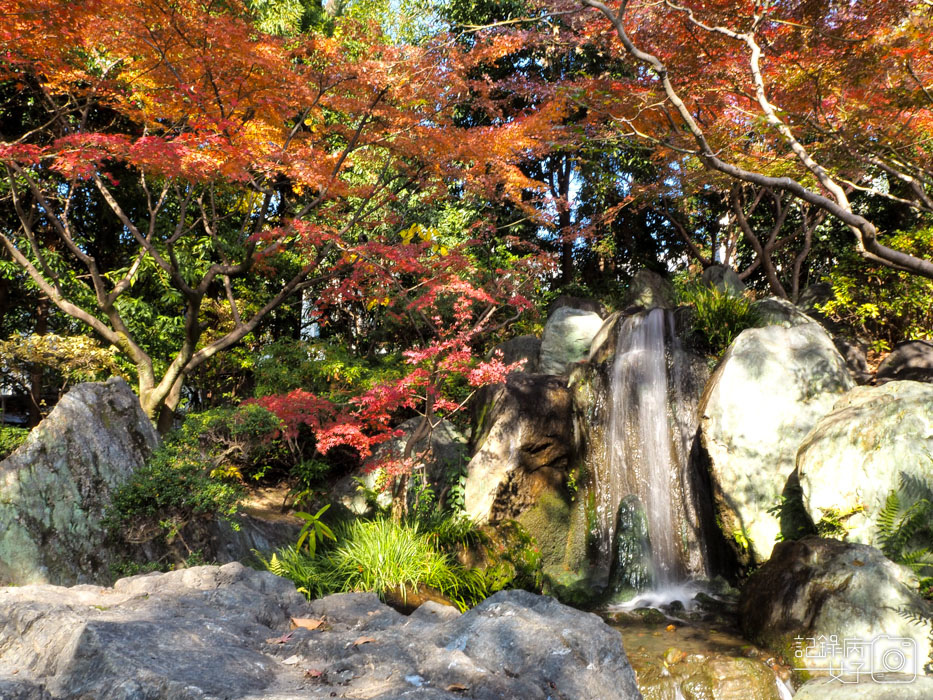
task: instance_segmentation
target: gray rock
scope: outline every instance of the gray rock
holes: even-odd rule
[[[467,440],[451,422],[441,419],[433,428],[428,436],[416,442],[412,452],[412,456],[427,455],[416,463],[415,472],[423,476],[436,493],[440,494],[452,474],[458,474],[468,461]],[[390,492],[378,489],[382,470],[366,468],[365,464],[361,473],[342,478],[331,490],[331,500],[341,504],[357,515],[371,514],[371,505],[360,488],[360,480],[367,491],[377,491],[377,505],[383,508],[390,507],[392,498]],[[371,465],[389,455],[401,459],[408,441],[418,427],[422,419],[417,417],[407,420],[396,427],[404,434],[381,445],[367,464]]]
[[[541,492],[559,490],[564,481],[576,443],[572,413],[572,398],[564,380],[557,376],[512,374],[505,384],[490,388],[489,396],[478,411],[479,422],[475,430],[478,448],[468,465],[465,489],[465,507],[469,516],[482,523],[518,517],[524,510],[536,503]]]
[[[342,594],[307,603],[287,580],[231,564],[221,567],[204,567],[120,580],[113,589],[84,586],[68,589],[42,585],[0,590],[0,696],[6,700],[221,700],[286,700],[336,698],[416,698],[496,700],[567,698],[635,699],[640,697],[618,633],[594,616],[561,605],[554,600],[520,591],[501,592],[466,614],[440,612],[430,603],[406,618],[368,594]],[[325,624],[314,630],[299,628],[288,633],[291,617],[323,619]]]
[[[531,375],[538,372],[539,357],[542,343],[541,339],[531,335],[523,335],[505,341],[494,348],[493,353],[497,350],[501,351],[504,364],[509,365],[521,360],[525,361],[521,371]]]
[[[877,680],[869,674],[865,676],[848,675],[843,680],[824,677],[811,680],[800,687],[795,696],[795,700],[928,700],[933,697],[933,678],[925,676],[893,675],[879,676]]]
[[[800,294],[797,304],[805,313],[809,313],[815,310],[817,306],[821,306],[834,299],[834,293],[831,284],[823,282],[808,285]]]
[[[113,554],[104,549],[105,534],[100,523],[113,491],[124,483],[136,469],[142,466],[159,441],[156,431],[144,413],[135,394],[122,379],[114,378],[104,383],[79,384],[63,397],[46,419],[31,431],[25,443],[0,465],[0,582],[10,584],[45,582],[60,584],[108,581]]]
[[[837,349],[843,357],[856,383],[863,385],[868,383],[872,380],[873,376],[872,372],[868,369],[866,347],[865,343],[857,340],[851,340],[841,336],[834,336],[833,341]]]
[[[776,297],[769,297],[752,303],[751,307],[758,313],[762,325],[776,325],[788,328],[801,325],[816,323],[816,321],[787,300]]]
[[[897,344],[890,354],[880,364],[877,371],[876,380],[880,383],[898,380],[907,380],[925,382],[933,382],[933,342],[925,340],[913,340]]]
[[[897,489],[901,471],[933,484],[933,386],[919,382],[897,381],[874,387],[857,387],[840,399],[829,413],[818,421],[800,446],[797,456],[797,472],[802,492],[803,504],[813,521],[817,522],[832,511],[848,515],[844,522],[850,541],[871,544],[879,542],[875,523],[890,491]]]
[[[708,456],[717,511],[726,537],[731,539],[740,558],[746,563],[766,561],[781,530],[779,519],[772,511],[779,501],[788,478],[794,470],[797,447],[820,417],[829,412],[840,395],[855,385],[844,362],[826,332],[815,322],[793,327],[771,326],[744,330],[727,351],[709,383],[700,404],[700,436],[702,446]]]
[[[583,311],[595,313],[601,316],[606,316],[606,310],[601,303],[593,299],[561,294],[552,301],[548,306],[547,313],[548,317],[561,308],[566,307]]]
[[[602,318],[596,313],[577,310],[566,306],[556,310],[548,319],[544,329],[540,352],[539,369],[541,373],[559,375],[565,373],[572,364],[586,359],[593,339],[603,324]]]
[[[714,287],[733,296],[740,296],[746,291],[746,287],[734,269],[718,264],[707,267],[703,272],[701,278],[702,283],[709,287]]]
[[[676,296],[672,284],[659,274],[648,270],[640,270],[635,275],[630,283],[625,306],[638,306],[644,309],[659,308],[674,308],[676,304]]]
[[[909,570],[886,559],[881,552],[869,546],[811,537],[802,540],[781,542],[774,549],[771,559],[751,577],[743,590],[740,605],[740,617],[745,634],[754,641],[782,653],[787,662],[816,675],[828,668],[831,656],[836,668],[848,657],[848,665],[841,668],[851,670],[857,659],[843,651],[845,640],[864,649],[865,672],[899,671],[910,674],[922,674],[931,652],[931,607],[917,594],[917,580]],[[839,648],[820,647],[821,640],[829,643],[834,634]],[[927,618],[923,624],[910,621],[909,615]]]

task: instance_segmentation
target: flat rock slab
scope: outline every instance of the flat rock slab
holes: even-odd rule
[[[561,605],[554,600],[521,591],[501,592],[462,616],[454,609],[428,602],[408,617],[403,616],[370,594],[342,594],[307,603],[289,581],[233,563],[122,579],[112,588],[84,585],[71,588],[37,585],[0,589],[0,698],[8,700],[296,700],[300,698],[406,698],[508,700],[599,698],[605,700],[641,698],[619,636],[596,616]],[[322,621],[315,628],[290,629],[292,617]]]

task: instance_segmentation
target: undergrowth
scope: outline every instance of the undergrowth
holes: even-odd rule
[[[439,546],[439,533],[427,531],[417,523],[401,523],[381,517],[371,520],[356,520],[335,527],[336,543],[328,548],[319,548],[316,554],[311,555],[291,546],[280,549],[267,559],[260,557],[266,567],[274,573],[292,580],[300,590],[311,599],[338,592],[373,592],[384,598],[389,592],[398,592],[403,597],[423,586],[436,590],[464,610],[481,601],[489,593],[485,575],[479,570],[465,568]],[[461,524],[449,529],[460,533]]]
[[[747,295],[736,296],[725,291],[698,283],[694,283],[684,287],[681,292],[682,302],[693,307],[692,330],[698,340],[711,355],[720,356],[742,331],[761,324],[761,317],[752,305],[752,301]]]

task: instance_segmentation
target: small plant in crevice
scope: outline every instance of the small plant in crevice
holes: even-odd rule
[[[762,321],[760,315],[752,305],[752,299],[745,295],[734,295],[717,288],[695,283],[684,287],[681,293],[681,300],[685,304],[693,307],[691,327],[697,342],[711,355],[720,356],[743,330],[759,326]]]
[[[923,479],[901,472],[897,489],[890,492],[883,507],[876,520],[876,525],[882,552],[890,559],[911,569],[919,577],[921,594],[928,598],[933,598],[933,487]]]

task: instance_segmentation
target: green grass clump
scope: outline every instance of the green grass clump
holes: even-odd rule
[[[379,518],[372,520],[360,520],[349,522],[335,528],[336,542],[330,549],[320,549],[314,557],[291,547],[282,548],[263,562],[270,571],[293,581],[300,590],[311,598],[339,592],[373,592],[384,598],[387,593],[398,591],[402,596],[423,586],[436,590],[464,610],[482,600],[487,594],[486,578],[481,571],[465,568],[438,547],[436,537],[413,523],[396,522],[388,518]]]
[[[686,287],[681,294],[683,302],[693,307],[692,331],[710,354],[718,356],[722,354],[742,331],[761,325],[761,316],[752,305],[752,300],[745,295],[736,296],[722,290],[697,283]]]

